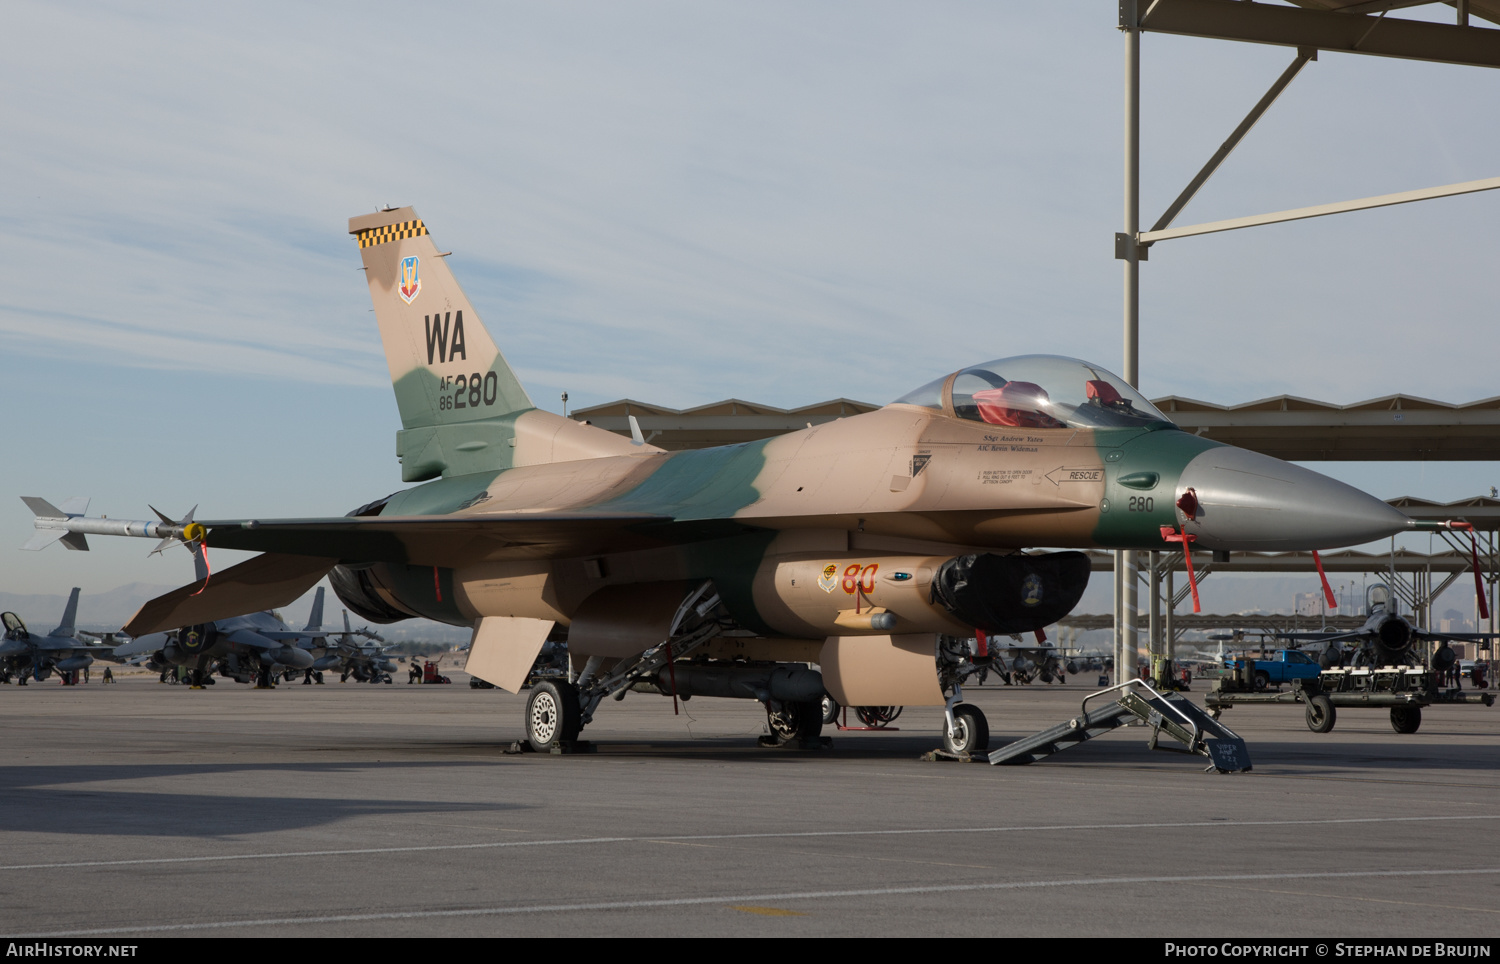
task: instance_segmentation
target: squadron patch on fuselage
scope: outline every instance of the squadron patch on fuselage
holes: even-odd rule
[[[1042,603],[1043,593],[1043,586],[1041,578],[1036,573],[1029,573],[1022,582],[1023,597],[1022,601],[1024,606],[1034,607]]]
[[[818,584],[821,589],[827,593],[832,593],[838,584],[837,567],[835,564],[830,564],[824,568],[818,580]]]
[[[419,275],[419,259],[415,256],[409,256],[402,259],[400,263],[399,286],[398,290],[401,297],[409,306],[419,294],[421,287],[421,283]]]

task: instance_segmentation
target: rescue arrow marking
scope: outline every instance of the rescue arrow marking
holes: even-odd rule
[[[1071,468],[1060,466],[1048,473],[1044,476],[1056,486],[1060,486],[1061,482],[1102,482],[1104,477],[1104,469],[1095,467],[1085,467]]]

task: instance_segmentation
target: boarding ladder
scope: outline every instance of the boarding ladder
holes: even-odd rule
[[[1192,753],[1208,757],[1212,764],[1208,769],[1224,772],[1250,771],[1251,765],[1248,750],[1242,738],[1181,695],[1160,693],[1144,680],[1135,679],[1092,693],[1082,701],[1079,716],[989,753],[990,764],[1022,765],[1036,762],[1135,720],[1141,720],[1152,729],[1147,744],[1149,748]],[[1118,691],[1119,695],[1108,704],[1089,711],[1087,704],[1092,700]],[[1177,741],[1182,747],[1158,743],[1162,735]]]

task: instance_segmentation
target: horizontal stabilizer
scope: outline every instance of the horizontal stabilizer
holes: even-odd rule
[[[266,553],[217,573],[206,582],[202,580],[147,601],[124,628],[125,633],[138,636],[289,605],[306,592],[334,567],[336,560],[320,557]]]
[[[168,640],[165,633],[158,633],[136,638],[112,648],[116,659],[128,659],[138,656],[148,656],[163,648]]]

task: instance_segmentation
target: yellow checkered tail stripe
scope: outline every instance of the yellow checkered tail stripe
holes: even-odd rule
[[[388,242],[429,234],[422,220],[418,219],[361,231],[357,235],[359,247],[363,248]]]

